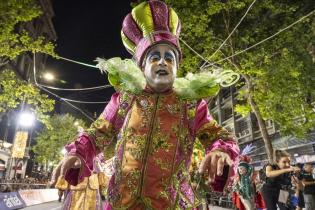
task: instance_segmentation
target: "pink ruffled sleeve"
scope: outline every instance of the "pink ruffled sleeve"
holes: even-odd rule
[[[80,182],[86,177],[90,176],[93,170],[93,161],[97,154],[98,154],[105,149],[113,144],[113,139],[116,134],[116,130],[120,128],[122,124],[122,119],[119,119],[117,113],[119,109],[119,93],[112,94],[112,96],[110,101],[98,119],[83,133],[81,133],[75,141],[65,146],[68,156],[74,155],[80,158],[81,162],[81,169],[70,169],[66,172],[65,179],[72,185],[76,185]]]
[[[197,104],[195,118],[193,126],[195,135],[200,141],[204,146],[206,150],[206,154],[212,151],[216,150],[220,150],[225,152],[229,154],[230,158],[234,161],[235,165],[226,172],[220,177],[216,176],[214,184],[211,185],[215,191],[223,191],[224,186],[230,183],[231,179],[236,173],[236,169],[239,155],[240,151],[234,136],[225,129],[219,125],[213,118],[210,114],[208,108],[207,104],[205,100],[202,100]]]

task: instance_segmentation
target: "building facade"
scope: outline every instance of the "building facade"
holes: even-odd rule
[[[247,144],[251,144],[256,147],[250,155],[253,160],[253,164],[256,168],[260,168],[268,161],[264,142],[261,135],[257,120],[254,114],[251,113],[244,117],[234,111],[234,109],[236,104],[240,103],[237,98],[240,91],[246,87],[244,86],[238,88],[234,86],[227,88],[222,88],[217,96],[209,101],[209,108],[212,115],[218,122],[221,125],[234,134],[238,140],[238,144],[242,150]],[[272,142],[274,149],[280,149],[287,150],[294,158],[295,162],[310,162],[315,155],[315,132],[310,133],[305,139],[297,139],[291,136],[281,136],[278,127],[271,120],[267,120],[266,123],[267,130]],[[304,161],[300,158],[307,155],[310,159],[304,158]]]

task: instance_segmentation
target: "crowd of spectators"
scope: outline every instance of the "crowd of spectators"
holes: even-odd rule
[[[12,192],[20,190],[35,189],[42,189],[47,188],[47,183],[49,182],[48,178],[40,178],[42,179],[27,177],[29,178],[25,178],[17,179],[16,178],[10,179],[3,179],[5,178],[0,179],[0,193],[7,192]]]

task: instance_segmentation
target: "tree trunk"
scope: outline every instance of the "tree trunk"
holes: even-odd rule
[[[9,60],[9,59],[4,57],[0,57],[0,68],[8,64]]]
[[[266,151],[269,162],[273,162],[273,147],[266,128],[265,122],[262,117],[259,108],[256,103],[253,97],[253,93],[254,89],[251,80],[250,76],[245,74],[241,75],[245,78],[248,89],[248,101],[250,105],[251,109],[254,113],[257,119],[264,143],[266,147]],[[223,11],[223,18],[225,25],[225,27],[227,34],[230,34],[230,26],[228,10],[226,15]],[[231,57],[233,58],[227,60],[236,68],[236,69],[241,70],[241,66],[235,57]],[[232,37],[229,38],[231,54],[234,54],[235,51]]]
[[[248,101],[250,105],[251,109],[254,113],[257,119],[261,134],[266,147],[266,151],[268,158],[269,162],[272,162],[273,160],[273,147],[268,133],[266,127],[265,122],[262,117],[260,112],[259,108],[255,102],[254,98],[253,97],[253,85],[252,83],[249,75],[242,75],[245,79],[248,89]]]

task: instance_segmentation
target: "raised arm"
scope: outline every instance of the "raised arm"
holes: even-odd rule
[[[106,107],[103,112],[96,121],[92,123],[89,129],[84,132],[80,133],[77,139],[73,142],[65,146],[67,151],[67,155],[60,167],[60,177],[65,179],[68,183],[72,185],[76,185],[83,180],[84,177],[90,176],[93,169],[93,161],[96,155],[102,152],[106,153],[106,156],[112,156],[114,148],[116,142],[114,141],[117,131],[121,127],[123,119],[118,116],[119,104],[119,93],[112,94],[112,96],[110,101]],[[57,172],[53,178],[52,176],[52,181],[59,177]]]
[[[294,172],[299,172],[301,168],[292,166],[291,167],[282,169],[273,169],[271,165],[267,165],[266,170],[266,176],[271,178],[273,177],[277,177],[285,173]]]
[[[234,163],[238,161],[239,153],[239,148],[235,139],[227,130],[217,124],[217,123],[212,117],[209,112],[207,104],[205,100],[201,100],[197,105],[194,126],[195,135],[200,141],[204,145],[206,152],[206,156],[203,160],[198,171],[203,174],[207,169],[209,173],[209,178],[213,188],[218,191],[222,191],[226,183],[231,180],[226,180],[226,175],[228,179],[234,176],[236,172],[236,165],[238,165]],[[231,166],[228,171],[228,174],[223,174],[225,165]]]

